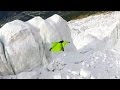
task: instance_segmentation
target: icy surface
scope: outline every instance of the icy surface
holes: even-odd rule
[[[111,12],[103,14],[92,16],[79,20],[73,20],[69,22],[68,23],[68,24],[70,28],[66,30],[70,30],[72,39],[74,44],[77,49],[76,51],[68,50],[71,48],[66,49],[65,52],[57,53],[53,54],[52,59],[50,63],[47,67],[37,67],[33,70],[24,72],[22,72],[16,75],[12,75],[2,76],[0,78],[3,79],[5,78],[10,79],[115,79],[120,78],[120,40],[119,36],[120,28],[120,12],[115,11],[117,12]],[[61,17],[58,16],[48,18],[45,22],[43,19],[43,22],[46,26],[43,27],[47,29],[45,30],[49,30],[46,28],[50,27],[50,30],[56,31],[57,27],[64,26],[63,24],[57,24],[55,23],[59,21],[64,19],[57,19]],[[52,36],[48,41],[54,40]],[[52,24],[51,26],[47,24],[48,22]],[[60,33],[60,37],[65,36],[61,34]],[[38,26],[32,25],[36,27]],[[59,37],[55,39],[59,39]],[[56,27],[54,26],[59,25]],[[61,31],[64,32],[64,31],[65,30]],[[41,20],[40,23],[42,22]],[[39,26],[38,29],[40,28]]]

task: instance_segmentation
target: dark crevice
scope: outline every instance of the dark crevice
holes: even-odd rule
[[[15,71],[12,65],[7,59],[6,53],[8,56],[7,50],[5,54],[5,48],[3,42],[1,42],[1,43],[3,47],[3,51],[5,58],[6,61],[10,66],[14,74],[15,75],[16,75]]]
[[[16,75],[15,71],[13,67],[12,63],[7,60],[6,53],[8,55],[7,51],[6,50],[5,57],[7,62],[9,62],[9,64],[14,74],[15,75]]]
[[[39,38],[38,40],[36,39],[34,34],[32,30],[30,30],[33,37],[35,41],[38,45],[39,53],[41,59],[42,55],[40,55],[41,51],[41,47],[39,42]],[[36,28],[35,28],[36,30],[38,29]],[[35,32],[35,34],[36,34],[36,33]]]

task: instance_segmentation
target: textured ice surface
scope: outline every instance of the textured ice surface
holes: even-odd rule
[[[53,55],[52,60],[52,61],[47,67],[43,67],[43,68],[38,67],[31,71],[27,72],[23,72],[17,75],[3,76],[0,77],[1,79],[5,78],[12,79],[18,78],[16,79],[26,78],[31,79],[29,78],[38,79],[113,79],[120,78],[120,41],[119,35],[120,29],[119,27],[120,23],[119,21],[120,17],[120,12],[119,12],[115,11],[117,12],[113,12],[97,15],[88,17],[83,19],[73,20],[67,23],[69,24],[70,29],[73,42],[77,49],[77,51],[71,51],[67,52],[67,51]],[[57,18],[56,19],[54,16],[53,21],[56,22]]]

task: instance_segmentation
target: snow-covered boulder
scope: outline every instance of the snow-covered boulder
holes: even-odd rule
[[[41,22],[42,22],[46,21],[39,16],[37,16],[25,22],[28,24],[32,26],[38,30],[38,35],[39,33],[40,37],[42,37],[40,34],[41,29],[40,28]],[[53,60],[50,59],[52,59],[51,57],[51,53],[49,51],[45,51],[48,50],[47,45],[45,43],[44,39],[40,38],[42,39],[43,44],[42,42],[43,46],[44,51],[43,51],[45,55],[43,57],[44,61],[43,59],[43,64],[45,65],[49,64],[47,63]],[[47,54],[46,55],[46,53],[47,53]],[[46,61],[46,59],[47,59],[47,60]]]
[[[69,52],[71,49],[71,52],[74,48],[75,50],[75,47],[72,40],[69,25],[68,27],[67,21],[66,21],[61,17],[58,15],[56,14],[46,19],[45,21],[41,22],[40,27],[39,25],[40,30],[40,34],[44,42],[50,44],[51,46],[51,42],[57,42],[63,40],[69,41],[71,43],[68,45],[69,49],[68,48]],[[64,49],[67,51],[67,47]]]
[[[45,45],[43,45],[45,49],[46,56],[49,61],[52,61],[52,55],[50,51],[49,50],[51,47],[52,42],[58,42],[62,40],[69,41],[70,43],[69,45],[65,47],[65,52],[67,52],[71,51],[76,50],[76,49],[73,43],[71,36],[70,29],[67,23],[67,21],[66,21],[60,16],[56,14],[44,20],[40,17],[36,17],[26,22],[29,23],[35,27],[39,29],[40,33],[39,31],[41,37],[43,41],[43,44]]]
[[[15,20],[15,21],[10,22],[4,25],[0,30],[0,37],[2,44],[3,42],[4,48],[4,54],[5,54],[4,56],[7,62],[7,66],[9,64],[11,68],[14,73],[14,74],[18,73],[22,71],[30,70],[38,66],[42,65],[43,59],[43,57],[45,61],[45,55],[43,47],[41,38],[39,34],[39,29],[37,32],[37,29],[36,29],[28,24],[27,24],[24,22],[19,20]],[[46,62],[47,64],[47,59]],[[2,47],[1,48],[2,50]]]
[[[42,21],[44,21],[44,19],[43,19],[39,16],[37,16],[27,21],[26,22],[39,29],[39,26]]]
[[[53,53],[51,54],[52,53],[48,50],[51,48],[51,43],[54,42],[58,42],[62,40],[67,41],[68,41],[71,43],[64,48],[64,52],[70,52],[76,50],[76,49],[73,43],[71,36],[70,29],[67,23],[67,21],[66,21],[60,16],[56,14],[46,19],[45,21],[41,22],[40,27],[40,34],[45,44],[46,48],[46,51],[45,49],[47,57],[51,57],[49,56],[55,57],[53,56],[58,54]]]
[[[52,62],[52,55],[50,51],[49,51],[52,42],[57,42],[62,40],[69,41],[70,43],[66,48],[65,46],[65,51],[71,51],[76,50],[76,49],[72,41],[70,30],[69,26],[68,26],[66,21],[61,17],[58,15],[56,14],[45,20],[40,17],[39,16],[29,20],[29,21],[24,22],[20,20],[15,20],[11,22],[6,23],[0,30],[1,50],[1,54],[0,64],[2,68],[0,68],[1,75],[6,74],[16,74],[24,71],[28,71],[38,66],[45,65],[47,65],[51,60]]]

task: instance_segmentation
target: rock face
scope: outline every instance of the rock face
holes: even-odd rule
[[[52,16],[51,17],[46,19],[45,21],[40,24],[40,31],[41,29],[40,34],[42,38],[44,42],[45,40],[45,42],[47,45],[49,49],[51,46],[51,42],[55,42],[58,41],[56,42],[63,40],[68,41],[71,43],[66,47],[65,48],[65,52],[70,52],[74,50],[76,50],[76,49],[73,43],[71,36],[70,29],[67,23],[63,18],[56,14]]]
[[[45,20],[41,19],[40,17],[36,17],[28,21],[28,23],[29,23],[40,30],[40,32],[39,32],[44,44],[45,51],[47,59],[50,61],[52,60],[52,55],[50,51],[49,50],[51,47],[51,43],[54,42],[58,42],[62,40],[68,41],[71,43],[66,47],[65,48],[65,52],[69,52],[75,50],[76,50],[76,49],[73,43],[71,36],[70,29],[67,23],[63,18],[56,14],[50,17]]]
[[[0,30],[0,41],[1,39],[0,46],[0,73],[1,71],[0,75],[15,74],[17,74],[24,71],[28,71],[34,69],[35,67],[42,66],[46,66],[51,60],[52,62],[52,54],[49,50],[52,42],[55,42],[63,40],[71,42],[69,46],[65,48],[65,51],[71,51],[76,50],[76,49],[72,41],[71,35],[69,27],[64,19],[58,15],[56,15],[56,14],[51,17],[45,20],[44,20],[40,17],[36,17],[26,22],[24,22],[20,20],[15,20],[4,25]]]
[[[14,73],[14,74],[19,73],[19,72],[33,69],[33,68],[38,66],[42,64],[43,57],[44,55],[43,51],[42,41],[40,37],[39,38],[37,37],[39,33],[37,33],[37,29],[34,29],[34,33],[33,34],[33,30],[32,26],[30,26],[19,20],[14,20],[16,21],[13,21],[9,23],[8,23],[2,27],[0,31],[0,34],[1,38],[0,36],[1,41],[4,45],[4,49],[5,51],[4,56],[7,57],[3,60],[6,61],[7,61],[7,66],[8,64],[11,68],[13,72],[11,72],[11,74]]]
[[[0,75],[4,75],[13,74],[15,73],[13,72],[11,67],[10,64],[9,65],[5,55],[4,47],[1,41],[0,43]]]
[[[42,21],[43,21],[45,20],[38,16],[36,17],[35,17],[27,21],[26,22],[39,29],[39,25],[40,25]]]

